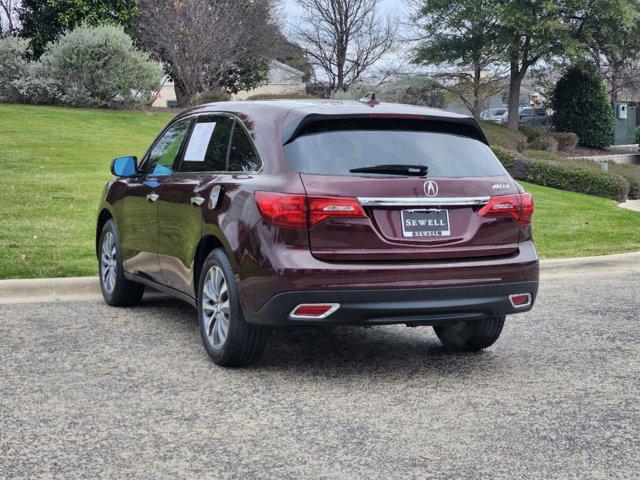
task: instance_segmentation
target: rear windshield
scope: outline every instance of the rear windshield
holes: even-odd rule
[[[489,147],[480,140],[457,134],[434,131],[370,129],[356,129],[314,132],[299,137],[284,147],[287,164],[290,169],[302,173],[332,175],[380,175],[376,174],[350,173],[351,169],[381,165],[428,165],[428,176],[445,178],[496,176],[504,175],[506,172]]]

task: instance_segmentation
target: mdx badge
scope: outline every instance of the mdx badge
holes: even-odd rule
[[[437,196],[439,188],[438,189],[438,184],[434,181],[429,181],[424,184],[424,187],[425,195],[429,197],[433,197]]]
[[[510,185],[506,184],[493,184],[493,188],[494,190],[509,189],[510,187]]]

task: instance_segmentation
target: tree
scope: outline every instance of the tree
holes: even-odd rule
[[[231,94],[255,86],[265,79],[268,72],[268,63],[272,58],[273,36],[278,30],[272,19],[272,6],[270,0],[141,0],[138,35],[142,43],[164,63],[166,72],[174,81],[179,104],[184,106],[197,94],[210,90],[221,89]]]
[[[16,33],[19,29],[18,10],[19,0],[0,0],[0,38]]]
[[[587,3],[582,0],[496,0],[496,19],[497,45],[509,67],[509,91],[508,104],[509,108],[508,121],[509,128],[516,130],[518,126],[518,111],[522,81],[530,69],[541,60],[571,52],[576,49],[583,35],[584,25],[589,12],[585,8]],[[480,11],[478,15],[483,15]]]
[[[382,20],[378,13],[378,0],[295,0],[305,11],[300,26],[295,29],[295,33],[312,64],[326,76],[332,90],[345,90],[360,79],[368,69],[394,49],[396,42],[397,25],[389,20]]]
[[[56,40],[62,33],[69,31],[82,24],[95,26],[104,23],[110,23],[124,26],[129,31],[135,24],[138,13],[137,0],[22,0],[22,5],[19,10],[19,17],[22,24],[21,36],[30,39],[30,44],[34,57],[38,58],[44,51],[47,44]]]
[[[421,0],[417,5],[417,10],[413,17],[413,23],[422,33],[419,45],[415,53],[414,64],[444,66],[445,70],[433,74],[434,78],[439,79],[442,87],[457,96],[477,119],[480,115],[483,102],[500,91],[506,76],[504,68],[499,62],[502,53],[497,46],[497,10],[495,0],[462,0],[454,2],[447,0]]]
[[[618,98],[619,89],[627,85],[637,83],[640,76],[638,61],[640,54],[640,3],[636,0],[592,0],[589,4],[589,13],[586,17],[585,34],[585,45],[602,76],[606,79],[609,85],[610,100],[612,105]]]
[[[555,130],[563,132],[571,132],[577,134],[581,145],[594,148],[603,148],[613,143],[614,120],[613,112],[605,86],[596,68],[589,64],[581,64],[570,67],[557,83],[553,93],[551,101],[554,112],[552,119]]]
[[[304,51],[298,44],[291,41],[284,36],[281,32],[277,32],[274,43],[275,45],[275,59],[304,73],[303,81],[305,82],[309,81],[313,74],[313,67],[306,56]]]

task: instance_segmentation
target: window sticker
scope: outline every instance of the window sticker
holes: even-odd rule
[[[210,140],[216,125],[216,122],[209,122],[207,123],[197,123],[195,126],[190,138],[184,158],[184,161],[191,162],[204,162]]]

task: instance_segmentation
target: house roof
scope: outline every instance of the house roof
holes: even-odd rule
[[[304,72],[302,72],[288,65],[278,61],[278,60],[273,59],[269,64],[270,68],[278,68],[286,71],[294,75],[300,76],[304,76]]]

